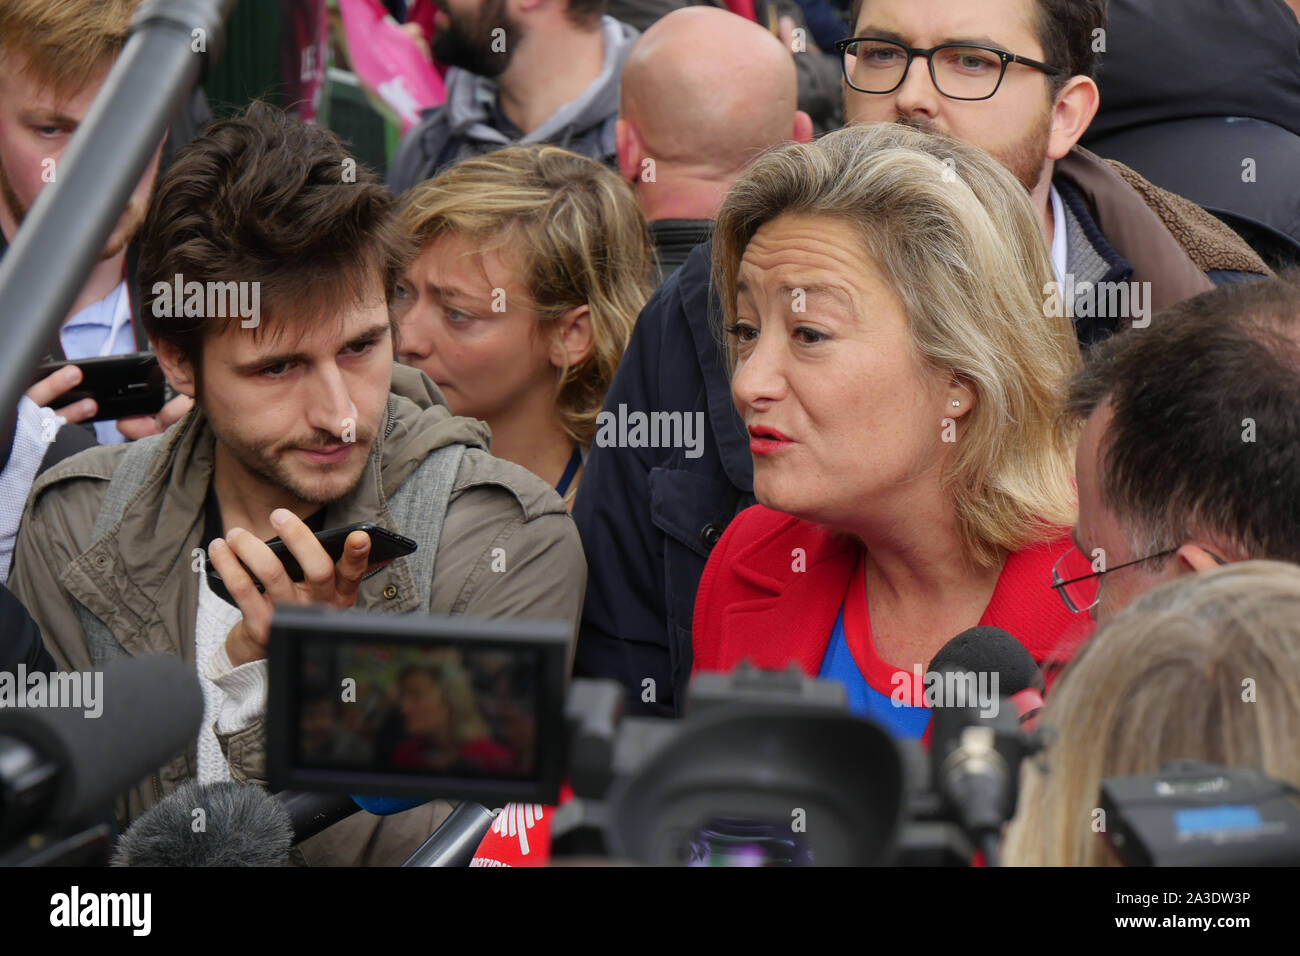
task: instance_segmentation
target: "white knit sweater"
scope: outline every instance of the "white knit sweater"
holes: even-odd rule
[[[214,725],[225,733],[251,725],[265,714],[267,687],[267,663],[264,658],[234,668],[224,648],[228,632],[243,618],[240,611],[216,595],[208,585],[206,569],[199,575],[199,598],[196,619],[195,658],[204,699],[204,718],[198,741],[198,781],[204,783],[231,780],[231,774],[214,731]]]

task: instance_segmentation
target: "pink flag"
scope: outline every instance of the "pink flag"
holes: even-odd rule
[[[440,104],[447,98],[443,81],[413,39],[403,31],[378,0],[337,0],[353,70],[364,87],[390,108],[399,117],[403,134],[418,122],[420,111]]]

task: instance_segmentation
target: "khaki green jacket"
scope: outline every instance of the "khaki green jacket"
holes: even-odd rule
[[[116,527],[91,546],[90,536],[99,507],[125,445],[96,447],[64,460],[34,482],[20,528],[9,585],[38,622],[45,644],[61,669],[90,669],[92,664],[74,602],[79,602],[106,625],[128,654],[170,653],[194,666],[198,581],[193,550],[201,546],[205,499],[212,474],[215,437],[197,407],[165,432],[153,468]],[[435,562],[429,612],[480,617],[521,617],[570,621],[576,634],[585,589],[586,565],[576,528],[555,491],[527,470],[488,454],[489,430],[483,422],[451,415],[433,383],[420,371],[395,364],[389,405],[358,488],[326,509],[326,528],[370,520],[397,531],[386,501],[430,452],[455,442],[467,446],[450,498]],[[308,861],[338,863],[393,862],[374,858],[376,846],[392,845],[394,855],[415,850],[437,804],[381,819],[358,813],[303,846]],[[408,560],[402,557],[362,581],[355,607],[369,611],[410,612],[421,603]],[[124,827],[197,771],[196,745],[119,799],[118,816]],[[261,722],[233,734],[218,735],[236,781],[265,784],[265,732]],[[313,860],[308,848],[333,834],[333,850]],[[393,831],[404,825],[415,843],[393,838]],[[492,571],[493,559],[505,555],[506,571]]]

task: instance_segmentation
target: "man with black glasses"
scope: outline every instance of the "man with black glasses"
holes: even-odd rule
[[[1058,284],[1085,347],[1131,324],[1142,328],[1152,313],[1222,283],[1270,274],[1268,268],[1233,231],[1192,203],[1155,186],[1125,167],[1103,161],[1076,145],[1098,111],[1099,95],[1094,77],[1106,45],[1106,0],[855,0],[852,36],[836,44],[844,65],[846,122],[897,122],[945,133],[983,148],[1010,169],[1030,192],[1051,252]]]
[[[1300,304],[1300,272],[1291,271],[1276,279],[1222,287],[1184,302],[1156,316],[1151,327],[1123,333],[1094,348],[1071,385],[1066,415],[1084,423],[1075,464],[1080,503],[1073,551],[1067,551],[1054,571],[1055,586],[1068,608],[1104,623],[1148,589],[1179,575],[1204,571],[1228,562],[1261,558],[1300,562]]]

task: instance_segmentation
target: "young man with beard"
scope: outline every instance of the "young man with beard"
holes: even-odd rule
[[[637,31],[604,14],[605,0],[443,0],[435,21],[434,56],[451,67],[446,76],[447,102],[427,112],[421,122],[406,135],[388,173],[388,184],[399,193],[461,159],[515,144],[553,143],[616,168],[615,126],[619,104],[619,81],[623,64]]]
[[[1073,289],[1072,311],[1079,340],[1085,346],[1217,283],[1267,275],[1267,267],[1235,233],[1193,204],[1075,146],[1098,108],[1095,73],[1105,22],[1105,0],[856,0],[851,60],[845,61],[845,118],[850,122],[900,122],[945,133],[983,148],[1012,170],[1032,195],[1063,294]],[[691,673],[694,598],[708,555],[736,513],[754,503],[748,436],[737,415],[709,316],[718,303],[710,284],[710,247],[702,244],[658,290],[643,311],[606,399],[606,408],[704,415],[708,424],[703,455],[687,460],[680,449],[593,448],[574,510],[592,570],[575,664],[576,676],[615,677],[628,687],[630,708],[663,716],[679,715]],[[1100,282],[1130,292],[1111,309],[1111,298],[1094,295]],[[1135,282],[1146,316],[1133,311]],[[882,92],[861,92],[848,85],[850,74],[857,85]]]
[[[1187,200],[1156,187],[1126,167],[1107,162],[1076,146],[1100,107],[1095,74],[1105,48],[1106,0],[855,0],[851,41],[844,45],[845,119],[852,123],[898,122],[944,133],[983,148],[1010,169],[1030,192],[1082,345],[1088,345],[1131,324],[1141,328],[1153,313],[1220,284],[1271,274],[1265,264],[1231,229]],[[1098,287],[1127,289],[1124,296],[1097,295]]]
[[[489,436],[483,423],[452,416],[426,375],[394,363],[391,297],[411,251],[387,189],[355,165],[334,134],[290,119],[259,102],[244,117],[215,123],[162,178],[145,225],[141,264],[148,333],[172,385],[197,406],[164,433],[132,444],[91,449],[55,466],[36,481],[20,533],[11,588],[31,609],[60,668],[99,668],[115,657],[163,652],[193,662],[205,694],[205,722],[195,743],[118,802],[119,819],[125,825],[185,780],[264,782],[265,653],[273,605],[314,603],[376,611],[578,621],[586,572],[578,536],[561,500],[543,481],[487,452]],[[436,823],[431,804],[388,818],[357,815],[303,847],[309,860],[395,862],[414,850]],[[165,296],[181,276],[184,283],[251,283],[258,291],[260,314],[251,322],[168,307]],[[368,572],[368,535],[355,531],[336,566],[312,533],[369,520],[418,540],[417,552]],[[264,540],[281,536],[306,573],[303,583],[293,583]],[[261,594],[241,561],[266,588]]]

